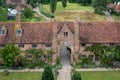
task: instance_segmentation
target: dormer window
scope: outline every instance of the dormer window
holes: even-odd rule
[[[19,36],[23,35],[22,34],[22,29],[20,28],[16,30],[18,31],[15,33]]]
[[[3,26],[1,30],[1,35],[6,35],[7,30],[5,26]]]
[[[64,36],[68,36],[68,32],[64,32]]]

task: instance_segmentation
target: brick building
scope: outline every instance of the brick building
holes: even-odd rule
[[[76,20],[75,22],[53,22],[35,23],[21,23],[21,26],[16,29],[16,31],[14,31],[14,28],[15,24],[10,22],[4,22],[6,23],[1,22],[0,25],[0,46],[1,48],[5,46],[7,44],[12,43],[19,47],[22,51],[23,51],[30,48],[34,48],[41,49],[39,48],[46,49],[50,49],[50,48],[54,50],[53,59],[53,64],[56,60],[57,56],[60,56],[60,49],[63,47],[68,47],[71,53],[70,55],[71,63],[72,63],[78,59],[81,54],[81,56],[86,55],[94,55],[90,52],[85,52],[84,50],[86,46],[89,46],[93,44],[98,43],[106,45],[116,44],[120,44],[120,23],[118,22],[80,22]]]

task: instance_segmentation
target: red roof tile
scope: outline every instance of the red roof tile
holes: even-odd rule
[[[59,32],[62,28],[64,26],[64,22],[59,22],[53,23],[55,22],[39,23],[22,23],[21,27],[23,31],[22,36],[20,37],[16,37],[16,40],[14,40],[14,23],[2,23],[1,21],[0,25],[0,29],[1,31],[2,26],[6,26],[7,30],[7,32],[6,36],[4,36],[0,35],[0,44],[9,43],[29,43],[27,44],[32,43],[30,44],[34,43],[47,44],[49,43],[50,44],[52,43],[52,39],[53,35],[52,28],[54,25],[57,25],[58,30],[58,34]],[[80,30],[79,38],[81,43],[120,43],[120,23],[118,22],[79,22],[79,32]],[[71,31],[72,32],[74,33],[74,23],[72,22],[67,22],[68,27]]]

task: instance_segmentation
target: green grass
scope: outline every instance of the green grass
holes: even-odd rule
[[[85,22],[94,21],[106,21],[109,19],[104,15],[102,15],[94,14],[94,10],[92,6],[82,6],[75,3],[67,3],[67,7],[64,9],[62,6],[61,2],[59,2],[58,1],[56,10],[55,15],[55,20],[58,21],[74,21],[76,16],[79,16],[81,21]],[[45,12],[50,13],[50,6],[48,4],[44,4],[46,5],[43,5],[43,7],[45,11]],[[113,20],[116,21],[120,21],[120,17],[116,16],[113,16]]]
[[[82,10],[92,12],[95,10],[91,7],[89,6],[81,6],[75,3],[67,3],[67,7],[64,9],[62,6],[61,2],[57,2],[57,6],[56,11],[57,12],[65,10]],[[47,4],[46,3],[43,7],[46,12],[50,12],[50,6]]]
[[[93,72],[89,71],[91,72],[80,72],[81,74],[82,80],[120,80],[120,71],[105,71]]]
[[[1,72],[0,74],[0,80],[41,80],[42,73],[40,72],[11,72],[9,75],[4,77],[5,76],[2,76]]]
[[[95,71],[91,71],[89,72],[80,72],[81,74],[82,80],[120,80],[119,77],[120,79],[120,71],[101,71],[97,72]],[[12,72],[7,76],[5,77],[3,76],[2,75],[0,72],[0,80],[41,80],[42,73],[40,72]]]

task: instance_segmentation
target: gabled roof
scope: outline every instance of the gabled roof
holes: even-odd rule
[[[50,44],[52,43],[53,33],[53,26],[56,26],[57,24],[58,33],[59,33],[64,25],[65,22],[53,22],[37,23],[21,23],[22,32],[23,32],[21,37],[16,37],[16,40],[14,37],[14,26],[15,24],[10,22],[2,23],[1,21],[0,26],[0,31],[3,26],[5,26],[7,28],[7,32],[6,36],[0,35],[0,44],[11,43],[29,43],[27,44],[32,43],[30,44],[34,43],[45,44]],[[79,22],[79,37],[80,43],[120,43],[120,22]],[[74,33],[74,22],[67,22],[68,29],[73,33]]]

